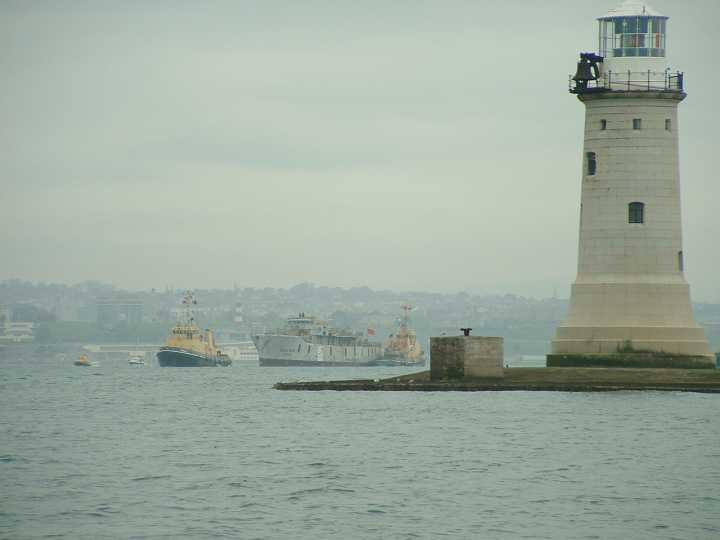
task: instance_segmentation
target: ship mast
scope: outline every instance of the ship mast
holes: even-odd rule
[[[189,327],[194,326],[195,320],[193,306],[197,306],[197,302],[192,291],[186,290],[183,295],[182,306],[183,304],[183,310],[181,316],[181,325]]]
[[[409,304],[403,304],[402,307],[404,313],[401,322],[401,330],[403,334],[407,334],[407,331],[409,327],[410,311],[414,308]]]

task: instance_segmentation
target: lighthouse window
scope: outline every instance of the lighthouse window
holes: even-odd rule
[[[678,254],[678,268],[680,272],[684,271],[684,266],[683,251],[679,251]]]
[[[636,130],[640,130],[642,126],[642,120],[637,118],[635,119],[633,119],[633,129]]]
[[[631,202],[629,205],[629,223],[636,223],[640,224],[644,223],[644,203],[640,202]]]
[[[671,119],[666,119],[665,122],[665,130],[667,131],[671,131]]]
[[[600,129],[602,130],[606,130],[607,126],[607,120],[603,119],[601,119],[600,122]]]
[[[591,176],[596,174],[597,163],[596,158],[596,152],[586,152],[587,171],[587,175]]]

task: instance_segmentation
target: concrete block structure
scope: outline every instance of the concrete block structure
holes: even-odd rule
[[[705,334],[693,317],[689,287],[684,277],[678,148],[678,105],[686,98],[682,73],[672,74],[666,66],[666,18],[643,2],[629,0],[600,19],[600,54],[583,53],[570,89],[585,106],[585,126],[582,159],[578,276],[572,287],[567,319],[558,327],[547,365],[624,365],[662,367],[710,367],[714,365]]]
[[[502,378],[504,373],[503,368],[504,353],[502,337],[463,336],[431,337],[431,367],[430,372],[431,380],[474,378]]]

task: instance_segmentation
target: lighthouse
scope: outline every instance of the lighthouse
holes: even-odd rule
[[[581,53],[576,72],[570,79],[570,90],[586,108],[582,157],[580,220],[577,278],[572,286],[567,319],[557,328],[547,366],[715,367],[704,331],[694,319],[688,284],[684,276],[678,146],[679,140],[678,106],[686,97],[683,73],[669,70],[666,58],[668,18],[640,0],[628,0],[599,19],[599,52]]]

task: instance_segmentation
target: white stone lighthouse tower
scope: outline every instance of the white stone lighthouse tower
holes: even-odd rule
[[[548,360],[548,366],[590,365],[668,367],[714,367],[714,363],[703,329],[696,323],[692,311],[689,286],[684,277],[678,150],[678,106],[685,97],[682,72],[671,73],[666,63],[666,18],[641,0],[629,0],[599,19],[599,54],[583,53],[570,89],[585,106],[585,127],[582,160],[578,274],[572,289],[567,319],[558,327]]]

